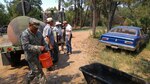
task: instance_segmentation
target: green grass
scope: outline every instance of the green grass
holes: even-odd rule
[[[150,77],[150,75],[147,74],[150,74],[150,61],[147,60],[147,58],[143,57],[140,55],[132,55],[134,54],[128,51],[126,51],[116,50],[116,51],[112,49],[109,49],[103,48],[103,50],[100,50],[96,60],[99,62],[107,65],[120,70],[130,74],[133,74],[137,76],[146,79],[144,80],[148,80]],[[102,45],[99,45],[99,47],[102,47]]]
[[[150,42],[149,42],[146,47],[147,50],[150,50]]]
[[[96,28],[95,37],[93,38],[99,38],[102,34],[106,33],[106,27],[103,27],[99,26],[97,27]],[[91,37],[93,37],[92,33],[91,32]]]

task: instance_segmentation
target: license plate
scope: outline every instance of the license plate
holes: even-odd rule
[[[116,46],[111,46],[111,48],[118,49],[118,47]]]

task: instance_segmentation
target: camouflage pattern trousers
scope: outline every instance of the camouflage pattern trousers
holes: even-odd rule
[[[36,83],[40,83],[39,84],[44,80],[46,81],[46,79],[44,73],[43,73],[41,64],[38,58],[39,57],[33,56],[32,58],[27,60],[27,61],[29,65],[30,71],[27,75],[27,81],[26,79],[27,83],[28,84],[30,84],[32,80],[36,78],[37,79]],[[43,79],[43,78],[44,78],[44,79]]]

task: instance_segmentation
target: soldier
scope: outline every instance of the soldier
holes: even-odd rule
[[[39,23],[36,19],[32,18],[30,18],[29,22],[29,26],[26,30],[22,32],[21,39],[22,46],[26,57],[26,59],[29,65],[30,71],[27,76],[27,83],[30,84],[30,82],[36,77],[39,81],[37,82],[41,82],[41,81],[44,76],[44,74],[42,70],[42,67],[39,61],[38,56],[42,53],[40,52],[48,51],[49,49],[42,35],[38,30],[40,24]]]

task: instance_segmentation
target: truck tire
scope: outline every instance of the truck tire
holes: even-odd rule
[[[10,52],[11,60],[11,65],[12,67],[19,66],[21,57],[21,53],[17,52]]]
[[[2,63],[5,67],[5,65],[10,65],[11,63],[11,58],[10,53],[1,53]]]
[[[53,63],[56,63],[58,61],[59,57],[58,58],[59,52],[58,44],[56,42],[54,45],[54,56],[53,60],[54,58]]]
[[[139,54],[137,53],[139,53],[141,49],[139,48],[141,48],[141,44],[139,42],[137,49],[136,47],[135,53]]]

